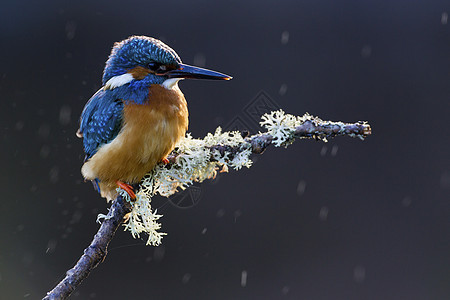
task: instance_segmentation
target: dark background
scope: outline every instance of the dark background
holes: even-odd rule
[[[195,191],[201,192],[198,204],[183,210],[157,198],[154,204],[163,215],[163,231],[168,233],[160,247],[145,246],[145,239],[135,241],[128,232],[119,231],[112,243],[107,258],[75,292],[73,299],[450,299],[450,161],[449,156],[450,38],[449,1],[258,1],[193,1],[130,1],[17,1],[3,4],[0,12],[1,178],[0,225],[0,299],[39,299],[63,277],[65,271],[72,267],[97,230],[96,215],[107,212],[108,206],[82,178],[80,172],[83,157],[81,141],[75,135],[80,113],[85,103],[100,86],[103,66],[113,43],[134,34],[143,34],[161,39],[176,50],[185,63],[202,65],[235,76],[231,82],[183,81],[180,86],[189,102],[190,130],[196,138],[237,119],[244,120],[253,132],[260,129],[244,112],[264,90],[270,101],[292,114],[312,113],[325,119],[348,121],[369,120],[374,134],[365,141],[342,137],[324,143],[312,141],[298,141],[287,149],[270,149],[260,157],[252,168],[220,176],[218,180],[202,184]]]

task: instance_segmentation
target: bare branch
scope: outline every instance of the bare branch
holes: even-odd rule
[[[118,196],[111,206],[108,215],[102,223],[97,233],[89,246],[84,251],[84,253],[72,269],[67,272],[65,277],[52,291],[48,292],[44,300],[64,299],[68,298],[75,289],[89,274],[96,267],[104,260],[107,254],[107,248],[109,243],[112,239],[117,229],[123,222],[125,215],[131,211],[131,206],[123,200],[121,196]]]

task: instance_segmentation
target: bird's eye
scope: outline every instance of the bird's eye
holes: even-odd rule
[[[158,70],[159,72],[163,72],[167,71],[167,67],[165,65],[161,65],[161,67],[160,65]]]
[[[153,71],[159,70],[157,69],[160,68],[160,64],[156,62],[152,61],[151,63],[150,61],[147,65],[148,69],[149,69]]]

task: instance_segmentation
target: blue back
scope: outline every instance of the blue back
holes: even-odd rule
[[[85,106],[81,116],[80,125],[80,130],[83,134],[83,142],[86,155],[86,160],[93,156],[101,145],[108,143],[114,139],[118,134],[122,126],[123,112],[123,102],[113,93],[101,89],[96,93],[94,94]]]

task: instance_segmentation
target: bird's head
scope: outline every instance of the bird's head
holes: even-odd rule
[[[174,50],[159,40],[150,37],[142,36],[133,36],[125,40],[115,43],[105,67],[103,75],[103,83],[105,90],[112,90],[119,87],[127,86],[133,89],[147,89],[152,84],[159,84],[168,89],[173,88],[180,79],[188,78],[199,79],[205,79],[228,80],[233,77],[217,72],[183,64],[180,58]]]

